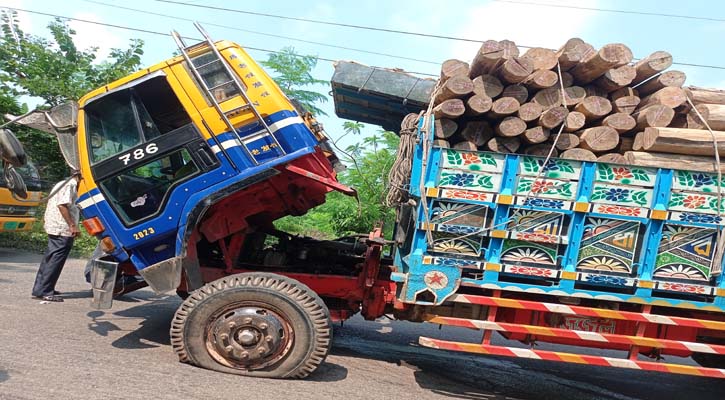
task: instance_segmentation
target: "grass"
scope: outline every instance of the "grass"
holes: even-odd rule
[[[42,218],[34,223],[32,230],[21,232],[0,232],[0,247],[10,248],[39,253],[44,253],[47,247],[48,239],[47,234],[44,232]],[[81,235],[75,241],[70,256],[77,258],[88,258],[92,253],[98,242],[96,238],[89,235],[81,228]]]

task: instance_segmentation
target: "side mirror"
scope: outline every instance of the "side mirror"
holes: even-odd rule
[[[27,189],[22,177],[15,169],[13,166],[6,162],[3,162],[3,175],[8,189],[14,194],[18,197],[23,199],[27,199],[28,197]]]
[[[21,167],[27,163],[27,157],[21,144],[13,133],[9,130],[5,129],[0,129],[0,159],[15,167]]]

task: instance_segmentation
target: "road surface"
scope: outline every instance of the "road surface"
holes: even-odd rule
[[[157,296],[147,288],[115,300],[113,310],[95,311],[89,308],[90,292],[82,277],[84,260],[69,260],[57,286],[67,300],[63,303],[43,304],[31,298],[30,292],[40,256],[0,248],[0,399],[228,399],[437,399],[451,398],[497,400],[512,399],[552,400],[597,399],[691,399],[696,400],[725,399],[725,381],[685,376],[508,358],[474,356],[416,347],[418,334],[478,342],[480,334],[474,331],[388,320],[368,322],[357,317],[336,328],[333,348],[326,362],[309,378],[303,381],[254,379],[211,372],[178,362],[169,343],[168,331],[171,318],[180,301],[176,296]],[[543,349],[556,348],[542,344]]]

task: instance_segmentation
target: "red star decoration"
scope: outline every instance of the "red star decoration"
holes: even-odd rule
[[[431,274],[428,280],[430,285],[435,284],[443,285],[442,279],[443,280],[445,276],[442,274],[438,273],[434,273],[432,274]]]

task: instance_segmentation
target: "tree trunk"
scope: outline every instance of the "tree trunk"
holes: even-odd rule
[[[487,142],[487,147],[490,151],[507,154],[515,153],[519,148],[521,144],[519,137],[494,137]]]
[[[435,137],[442,139],[447,139],[454,135],[458,128],[458,124],[454,121],[450,119],[435,119],[435,123],[434,127],[435,133]]]
[[[518,50],[515,45],[511,46],[509,41],[504,41],[500,42],[493,40],[488,40],[483,42],[472,62],[470,68],[469,77],[474,78],[483,74],[487,74],[495,70],[509,58],[518,55]]]
[[[680,71],[670,70],[672,71],[667,71],[656,77],[636,87],[641,97],[648,95],[666,87],[681,87],[684,83],[686,79],[685,73]]]
[[[499,76],[501,80],[510,84],[522,83],[533,71],[533,64],[530,59],[516,57],[512,57],[504,62],[499,71]]]
[[[657,51],[635,63],[634,67],[636,71],[636,75],[632,82],[633,85],[638,84],[655,75],[665,70],[671,66],[673,62],[671,54],[665,51]]]
[[[570,111],[566,117],[564,131],[567,132],[574,132],[579,130],[584,127],[586,120],[585,115],[579,112],[575,111]]]
[[[545,128],[551,129],[558,126],[564,122],[569,112],[567,108],[562,106],[558,106],[543,112],[539,120],[539,125]]]
[[[525,104],[528,98],[529,92],[526,87],[520,84],[510,85],[506,86],[502,93],[502,97],[510,97],[514,98],[521,104]]]
[[[586,58],[595,53],[597,51],[591,45],[578,38],[573,38],[568,40],[564,46],[557,52],[558,60],[562,71],[567,71],[576,66]]]
[[[474,143],[477,146],[483,146],[494,134],[488,122],[484,121],[468,121],[463,127],[461,131],[460,136],[467,141]]]
[[[620,67],[610,69],[602,76],[595,80],[594,84],[596,85],[606,92],[612,92],[622,88],[630,84],[636,75],[636,68],[630,65],[625,65]]]
[[[711,129],[716,130],[725,131],[725,105],[715,104],[700,104],[695,107],[700,114],[705,120]],[[688,128],[699,129],[706,129],[705,125],[694,109],[688,112],[687,117],[687,124]]]
[[[466,110],[465,114],[471,116],[478,116],[482,115],[490,110],[492,106],[493,102],[491,98],[487,96],[483,95],[474,95],[469,98],[466,102]]]
[[[520,107],[520,103],[514,98],[510,97],[501,97],[493,102],[491,109],[486,115],[490,118],[500,118],[516,113]]]
[[[455,59],[450,59],[443,62],[441,69],[441,74],[440,79],[442,83],[454,76],[464,76],[468,77],[470,71],[469,64],[463,61]]]
[[[537,144],[545,142],[550,136],[550,130],[540,126],[536,126],[525,130],[522,136],[523,140],[527,143],[532,144]]]
[[[616,130],[620,134],[628,132],[635,128],[636,124],[636,120],[630,115],[625,113],[616,113],[608,115],[602,122],[601,125],[610,127]]]
[[[696,87],[694,86],[690,86],[685,89],[687,94],[695,104],[699,104],[703,103],[725,105],[725,90],[711,89]]]
[[[555,147],[559,150],[563,151],[576,148],[579,146],[580,142],[578,135],[567,133],[561,133],[557,141],[555,134],[551,136],[550,141],[556,140]]]
[[[477,95],[485,95],[493,99],[500,95],[503,90],[503,85],[498,78],[492,75],[488,74],[484,74],[477,77],[472,81],[474,86],[473,92]]]
[[[536,70],[525,79],[523,83],[529,87],[535,89],[542,89],[546,88],[551,87],[557,84],[558,80],[558,76],[556,72],[549,70]]]
[[[576,81],[580,84],[585,84],[590,83],[610,69],[628,64],[632,60],[633,56],[631,51],[626,45],[618,43],[608,44],[603,47],[597,52],[584,59],[580,63],[570,70]]]
[[[478,147],[472,142],[464,140],[464,141],[459,142],[454,145],[453,148],[458,150],[462,150],[477,151]]]
[[[639,105],[641,101],[639,97],[633,95],[631,96],[623,96],[612,100],[612,108],[614,112],[619,113],[632,114],[636,110]]]
[[[684,89],[677,87],[665,87],[646,97],[642,98],[640,105],[641,108],[645,108],[650,105],[661,104],[674,109],[686,103],[686,95]]]
[[[665,127],[669,125],[675,114],[673,109],[663,105],[653,105],[639,110],[636,115],[636,129],[641,130],[650,127]]]
[[[575,107],[575,111],[580,112],[585,115],[587,123],[602,118],[612,111],[612,107],[610,101],[604,97],[594,96],[586,97],[586,98]]]
[[[527,126],[525,122],[519,118],[514,116],[510,116],[505,118],[496,126],[495,130],[498,135],[505,137],[512,137],[520,135],[526,130]]]
[[[565,151],[560,154],[559,158],[583,161],[596,161],[597,157],[595,154],[588,150],[581,148],[574,148]]]
[[[710,173],[717,173],[717,166],[714,158],[710,157],[693,156],[689,156],[678,154],[656,153],[631,151],[624,154],[627,164],[632,165],[669,169],[678,169]],[[721,172],[725,172],[725,164],[721,164]]]
[[[435,139],[433,142],[433,146],[435,147],[446,148],[450,148],[450,144],[447,140],[441,139]]]
[[[542,106],[537,103],[530,102],[521,105],[517,113],[517,116],[527,123],[535,120],[539,118],[543,111]]]
[[[551,88],[543,89],[537,92],[533,97],[532,101],[542,106],[543,109],[546,110],[561,105],[561,92],[559,88],[553,87]]]
[[[459,75],[450,78],[441,86],[433,102],[434,105],[438,105],[444,101],[455,98],[462,98],[470,95],[473,91],[473,83],[467,76]]]
[[[674,128],[647,128],[642,132],[638,133],[637,137],[641,137],[642,150],[646,151],[689,155],[714,156],[713,136],[709,131],[705,130]],[[718,152],[721,156],[725,156],[725,132],[721,131],[713,131],[714,135],[718,145]]]
[[[583,87],[575,86],[571,86],[569,87],[565,87],[564,92],[564,100],[561,104],[566,104],[567,107],[572,108],[583,101],[586,97],[586,92]]]
[[[534,70],[550,70],[557,66],[558,57],[555,51],[548,49],[537,47],[528,49],[522,56],[522,58],[527,58],[532,61],[532,65]]]
[[[604,126],[588,128],[579,133],[580,143],[580,147],[595,152],[604,152],[612,150],[618,146],[619,142],[619,134],[612,128]]]
[[[570,72],[562,72],[561,75],[561,79],[562,85],[566,88],[574,85],[574,79]]]
[[[451,100],[446,100],[434,107],[433,111],[435,119],[444,118],[454,119],[463,115],[466,109],[464,102],[460,99],[449,99]]]
[[[618,164],[625,164],[627,163],[625,158],[622,154],[614,153],[609,153],[598,157],[596,161],[599,162]]]
[[[538,144],[527,147],[524,152],[525,154],[534,156],[543,157],[547,157],[551,151],[551,157],[557,157],[559,153],[556,148],[552,149],[550,145],[544,144]]]

